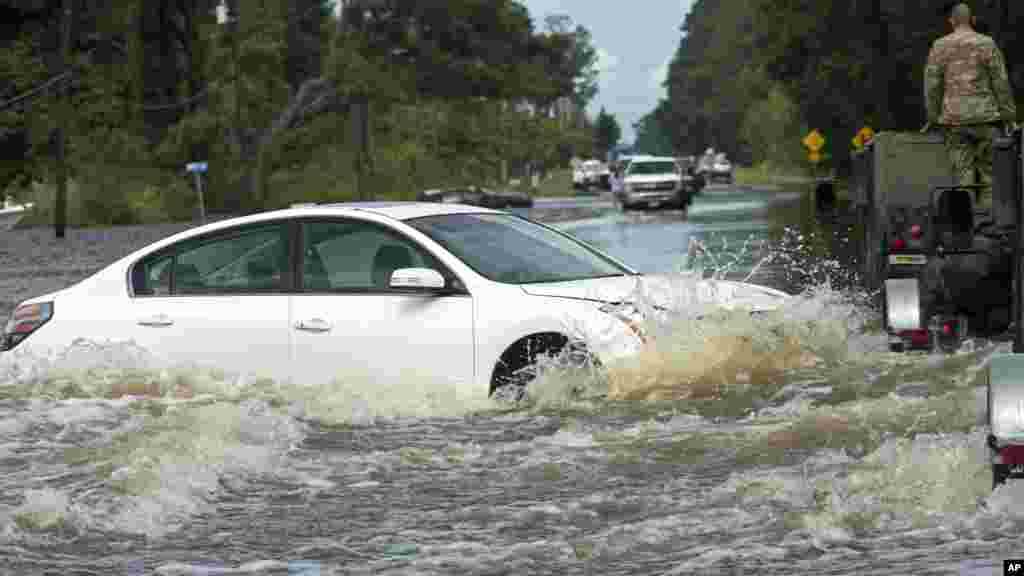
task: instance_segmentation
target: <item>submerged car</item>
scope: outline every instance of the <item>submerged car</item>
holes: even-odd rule
[[[719,153],[715,158],[710,167],[709,178],[713,181],[719,181],[732,184],[733,180],[733,168],[731,163],[724,154]]]
[[[598,160],[588,160],[581,163],[573,172],[573,184],[575,189],[583,189],[593,187],[610,188],[611,171],[606,164]]]
[[[358,374],[380,381],[408,378],[493,392],[508,384],[521,391],[539,357],[573,349],[599,364],[636,353],[645,340],[636,294],[658,294],[659,278],[642,275],[615,259],[560,231],[510,213],[464,205],[406,202],[371,202],[296,207],[216,222],[181,232],[130,254],[72,287],[20,303],[3,330],[0,362],[28,362],[66,349],[80,337],[93,342],[134,342],[170,364],[205,362],[228,372],[270,376],[282,382],[316,385]],[[740,305],[753,311],[778,307],[788,295],[752,284],[700,284],[702,297],[713,306]]]
[[[524,192],[512,191],[496,191],[476,186],[467,186],[454,188],[427,190],[420,193],[417,200],[424,202],[436,202],[452,204],[465,204],[497,209],[514,208],[528,208],[533,206],[533,198]]]
[[[0,233],[9,230],[16,226],[19,221],[33,208],[34,204],[22,204],[20,205],[5,199],[0,204]]]

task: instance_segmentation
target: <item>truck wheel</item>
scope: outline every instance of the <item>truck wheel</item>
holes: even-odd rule
[[[1003,469],[1004,467],[996,464],[992,464],[993,486],[993,491],[1001,485],[1006,483],[1007,477],[1007,473]]]

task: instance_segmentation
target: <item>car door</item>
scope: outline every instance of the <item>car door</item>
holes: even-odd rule
[[[289,298],[287,292],[292,284],[290,225],[286,220],[238,227],[183,241],[142,260],[132,268],[133,291],[131,332],[135,342],[175,363],[193,363],[222,369],[232,373],[286,379],[290,372]]]
[[[301,384],[319,384],[356,379],[359,385],[414,383],[418,385],[468,385],[474,381],[473,301],[457,277],[422,246],[404,234],[381,224],[351,217],[352,219],[300,220],[300,258],[298,291],[292,298],[292,339],[295,380]],[[426,267],[440,271],[451,289],[444,293],[412,292],[389,288],[390,273],[399,268]]]

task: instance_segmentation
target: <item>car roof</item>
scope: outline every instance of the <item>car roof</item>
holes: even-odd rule
[[[319,204],[311,203],[296,204],[289,208],[221,219],[182,231],[157,241],[130,254],[122,260],[135,260],[142,255],[154,253],[180,241],[208,233],[232,228],[236,226],[259,223],[282,218],[349,216],[357,216],[361,213],[402,221],[421,217],[451,214],[501,214],[506,212],[471,205],[428,202],[400,201],[379,201],[375,202],[352,202]]]
[[[673,157],[651,156],[638,156],[633,158],[634,162],[675,162],[678,160]]]
[[[371,202],[352,202],[305,205],[276,212],[291,212],[293,216],[314,215],[335,215],[350,214],[354,212],[370,212],[377,215],[398,220],[406,220],[420,217],[450,214],[481,213],[499,213],[500,211],[470,205],[433,202],[395,201],[375,201]]]

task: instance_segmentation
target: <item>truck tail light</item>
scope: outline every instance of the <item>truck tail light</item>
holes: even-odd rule
[[[906,248],[906,242],[902,238],[893,238],[890,242],[890,249],[895,250],[902,250]]]
[[[10,350],[38,329],[53,317],[53,302],[43,302],[42,303],[26,304],[17,307],[4,328],[0,343],[0,350]]]
[[[1008,445],[999,449],[999,455],[1000,463],[1011,466],[1024,464],[1024,445]]]

